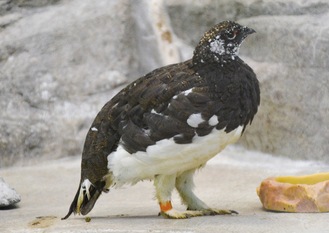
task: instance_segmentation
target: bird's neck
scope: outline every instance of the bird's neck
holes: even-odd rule
[[[215,66],[222,67],[229,65],[233,62],[236,61],[240,60],[240,59],[236,54],[232,54],[218,55],[211,54],[211,56],[202,56],[194,55],[192,59],[193,65],[197,67],[203,67],[210,64]]]

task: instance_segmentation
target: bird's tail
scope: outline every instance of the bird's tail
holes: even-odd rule
[[[91,211],[102,192],[108,192],[108,189],[105,188],[106,182],[104,181],[100,181],[93,184],[87,179],[85,179],[79,186],[78,190],[70,207],[69,210],[68,214],[64,217],[61,219],[63,220],[67,219],[72,213],[85,215],[89,213]]]

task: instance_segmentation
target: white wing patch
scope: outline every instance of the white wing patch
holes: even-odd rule
[[[197,128],[200,123],[204,122],[204,118],[203,120],[201,113],[198,113],[190,115],[188,119],[187,120],[187,124],[192,127]]]
[[[218,118],[216,115],[213,115],[209,120],[208,122],[210,126],[215,126],[219,123]]]

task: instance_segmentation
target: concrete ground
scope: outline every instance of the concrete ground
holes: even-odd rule
[[[293,233],[314,232],[318,233],[329,232],[328,222],[329,214],[324,213],[318,214],[313,213],[307,214],[278,213],[265,211],[262,207],[255,190],[262,180],[270,176],[297,174],[307,174],[329,170],[329,165],[317,162],[293,161],[255,152],[245,151],[240,148],[230,147],[209,162],[207,166],[195,175],[196,194],[211,207],[237,210],[240,215],[224,216],[210,216],[179,220],[170,220],[158,216],[158,207],[157,202],[154,198],[153,182],[143,181],[132,187],[127,186],[120,189],[113,189],[107,194],[102,195],[93,210],[87,215],[92,218],[90,222],[86,222],[84,216],[71,216],[68,220],[62,221],[61,217],[65,215],[74,196],[78,185],[80,169],[80,156],[72,157],[54,161],[50,161],[24,167],[13,167],[0,170],[0,176],[21,195],[22,200],[15,209],[0,210],[0,232],[136,232],[140,233],[153,232],[159,233],[164,232],[242,232]],[[178,209],[185,209],[180,203],[178,195],[173,193],[173,205]]]

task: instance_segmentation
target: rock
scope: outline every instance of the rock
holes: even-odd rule
[[[16,203],[20,202],[21,198],[19,194],[13,189],[0,177],[0,208],[11,206],[15,205]]]
[[[61,1],[50,0],[46,1],[8,1],[6,14],[0,17],[0,22],[3,26],[0,30],[0,106],[2,110],[0,114],[0,167],[7,166],[16,163],[30,163],[37,159],[46,159],[79,154],[81,150],[86,132],[96,114],[105,103],[113,95],[111,91],[117,86],[127,82],[129,77],[135,77],[138,69],[137,56],[133,31],[133,22],[130,12],[129,0],[119,1],[108,1],[104,0],[96,1]]]
[[[282,155],[297,159],[308,159],[329,161],[329,144],[325,141],[329,136],[329,120],[328,116],[329,108],[329,95],[327,82],[329,70],[329,58],[328,54],[329,48],[327,41],[329,34],[327,29],[329,20],[329,2],[321,0],[304,1],[300,0],[273,0],[265,1],[253,0],[245,1],[241,0],[235,1],[224,0],[220,2],[213,0],[191,2],[187,0],[169,0],[168,5],[168,11],[171,18],[174,32],[193,46],[197,43],[201,34],[208,28],[222,20],[235,20],[256,30],[257,33],[247,39],[241,48],[240,55],[254,70],[260,80],[261,94],[261,105],[253,123],[245,132],[240,143],[249,148],[275,154]]]
[[[328,161],[329,144],[325,141],[329,136],[329,120],[328,116],[329,106],[329,95],[327,81],[329,58],[325,51],[329,51],[329,45],[325,40],[329,35],[322,20],[329,20],[329,13],[320,17],[304,15],[303,17],[299,16],[261,17],[254,19],[242,20],[246,24],[255,26],[255,30],[260,32],[254,40],[246,41],[245,50],[256,62],[253,66],[261,81],[262,100],[259,113],[256,117],[253,125],[249,128],[248,133],[244,139],[243,143],[250,147],[271,153],[279,154],[298,159],[308,159]],[[282,27],[288,20],[290,25],[288,30]],[[268,50],[263,51],[252,49],[257,46]]]
[[[257,193],[262,203],[264,208],[268,210],[284,212],[329,212],[329,187],[328,172],[323,179],[321,179],[309,182],[308,180],[310,176],[301,177],[295,177],[269,178],[263,181],[260,186],[257,190]],[[321,176],[325,174],[316,174],[312,177]],[[296,180],[299,182],[294,182]]]

